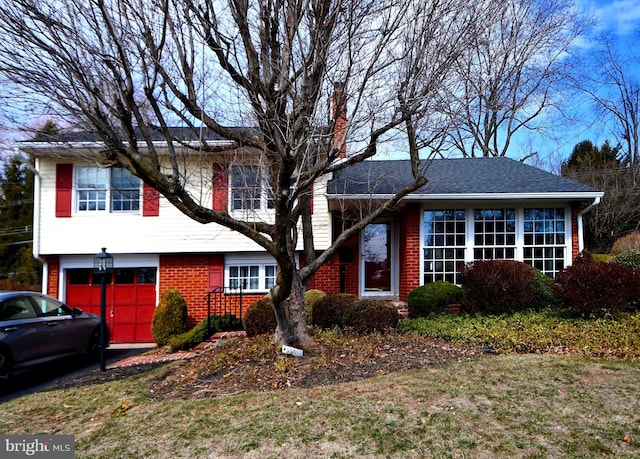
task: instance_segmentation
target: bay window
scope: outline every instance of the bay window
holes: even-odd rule
[[[540,270],[547,275],[553,277],[567,265],[566,256],[570,253],[570,224],[566,217],[568,213],[564,208],[546,207],[529,207],[505,207],[499,208],[455,209],[423,210],[422,242],[423,284],[441,280],[456,283],[458,269],[465,263],[480,260],[504,259],[521,261]]]

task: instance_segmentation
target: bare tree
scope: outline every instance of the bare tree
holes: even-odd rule
[[[637,169],[628,166],[619,146],[612,147],[607,141],[599,148],[587,140],[579,143],[575,146],[569,158],[562,166],[562,175],[605,192],[601,203],[585,215],[585,244],[589,250],[599,253],[608,253],[615,240],[624,235],[637,231],[640,226],[640,202],[638,198],[640,191],[637,181]]]
[[[541,2],[534,0],[525,0],[516,2],[501,2],[495,20],[476,37],[474,44],[466,49],[457,64],[455,79],[449,86],[450,91],[448,99],[457,112],[452,114],[457,120],[449,140],[454,150],[462,152],[465,157],[487,156],[506,156],[515,134],[526,130],[544,130],[544,126],[537,123],[542,115],[557,107],[554,96],[562,90],[565,75],[571,72],[570,55],[573,46],[591,23],[589,18],[578,16],[574,3],[567,0],[552,0]]]
[[[412,191],[427,183],[418,158],[420,148],[438,149],[449,118],[442,116],[432,123],[428,116],[442,104],[444,90],[456,61],[479,42],[478,30],[486,29],[498,2],[341,0],[5,0],[0,3],[0,73],[22,91],[19,98],[48,106],[52,111],[96,134],[105,143],[104,160],[126,168],[159,191],[186,216],[203,223],[216,223],[239,232],[263,247],[277,261],[277,283],[270,293],[278,323],[276,340],[287,344],[309,346],[303,302],[304,286],[316,270],[347,240]],[[330,247],[316,255],[311,229],[310,197],[313,184],[330,173],[374,156],[385,140],[402,138],[413,164],[413,182],[338,235]],[[250,157],[266,180],[274,213],[266,220],[251,212],[239,217],[236,213],[214,209],[193,184],[207,184],[206,168],[223,159],[228,167]],[[186,142],[172,135],[172,125],[190,129],[196,142]],[[302,235],[306,265],[296,268],[295,250]],[[428,123],[438,127],[429,138],[415,134]],[[207,141],[203,128],[234,144]],[[166,143],[161,149],[153,142],[159,132]],[[345,160],[339,158],[347,143],[349,154]],[[342,116],[330,117],[332,104]]]
[[[590,69],[589,73],[580,79],[580,88],[587,93],[595,104],[597,110],[604,120],[611,120],[615,129],[613,133],[616,141],[621,145],[626,156],[623,161],[637,169],[640,165],[640,81],[637,77],[637,67],[640,63],[640,56],[635,51],[636,42],[630,43],[628,52],[623,55],[616,50],[612,37],[602,36],[598,42],[602,45],[593,52],[595,67]],[[627,46],[624,42],[621,46]]]

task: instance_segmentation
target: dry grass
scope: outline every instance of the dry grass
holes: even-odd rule
[[[503,355],[384,375],[364,380],[334,385],[245,394],[214,399],[153,401],[149,392],[152,382],[175,368],[175,364],[127,379],[97,385],[31,395],[6,403],[0,407],[0,431],[15,433],[55,433],[75,435],[77,457],[114,458],[137,457],[172,458],[365,458],[387,457],[408,458],[435,457],[638,457],[640,453],[640,362],[615,359],[592,359],[573,356],[531,355]]]

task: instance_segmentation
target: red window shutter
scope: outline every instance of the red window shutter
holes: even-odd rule
[[[56,217],[72,217],[72,204],[73,182],[73,164],[56,164]]]
[[[213,199],[212,204],[212,209],[218,211],[224,211],[228,210],[228,193],[229,179],[228,177],[229,173],[227,168],[220,164],[214,164],[213,175],[213,184],[212,195]]]
[[[208,282],[209,290],[219,287],[224,287],[224,257],[221,255],[211,255],[209,258],[209,270]]]
[[[146,183],[143,183],[143,211],[142,216],[148,217],[159,216],[159,192],[152,187]]]

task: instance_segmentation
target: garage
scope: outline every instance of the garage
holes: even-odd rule
[[[107,282],[106,297],[106,319],[112,343],[140,343],[153,342],[151,331],[151,323],[156,304],[156,286],[157,268],[152,267],[114,269],[111,279]],[[66,303],[72,307],[78,307],[86,312],[90,312],[100,315],[100,279],[94,276],[92,268],[73,268],[65,270],[66,288]]]

